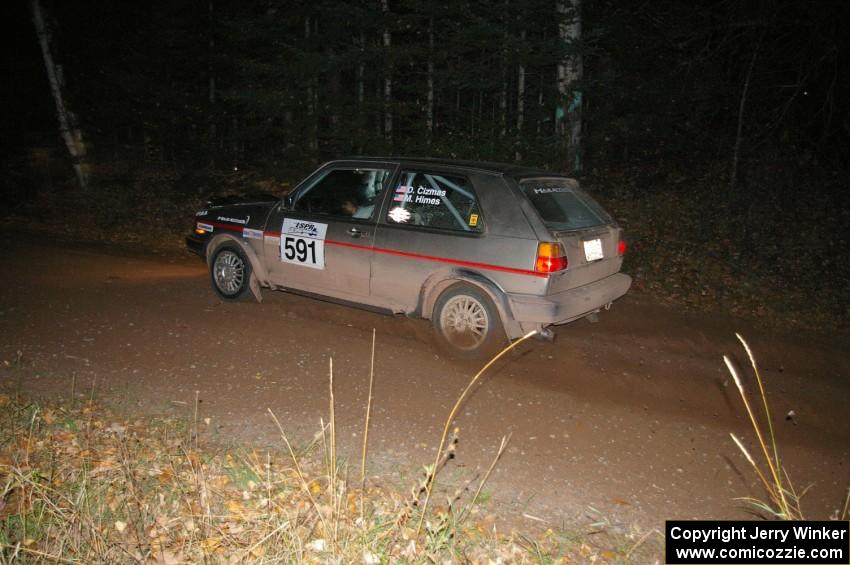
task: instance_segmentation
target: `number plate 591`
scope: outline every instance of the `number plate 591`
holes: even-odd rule
[[[318,269],[324,269],[324,247],[327,224],[300,221],[287,218],[283,222],[280,245],[280,253],[281,261]]]

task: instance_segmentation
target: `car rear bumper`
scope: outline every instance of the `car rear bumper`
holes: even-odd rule
[[[556,294],[544,297],[529,295],[507,294],[514,320],[524,327],[541,327],[566,323],[581,318],[602,308],[624,295],[631,286],[631,277],[620,272],[592,283]]]

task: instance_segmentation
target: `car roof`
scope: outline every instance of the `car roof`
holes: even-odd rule
[[[528,167],[516,164],[503,163],[484,161],[462,160],[443,158],[399,157],[353,156],[333,161],[395,162],[404,165],[432,165],[468,169],[519,178],[536,177],[568,177],[568,174],[547,171],[542,169]]]

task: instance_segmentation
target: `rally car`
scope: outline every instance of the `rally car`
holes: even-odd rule
[[[213,289],[222,300],[261,299],[261,288],[290,291],[349,305],[431,320],[439,346],[457,357],[474,359],[492,354],[510,340],[536,329],[538,337],[552,339],[552,325],[564,324],[598,312],[626,293],[632,280],[620,271],[626,248],[621,230],[605,210],[567,176],[509,164],[430,159],[380,158],[356,158],[326,162],[282,199],[267,195],[238,199],[214,200],[196,214],[190,235],[186,240],[189,249],[207,259]]]

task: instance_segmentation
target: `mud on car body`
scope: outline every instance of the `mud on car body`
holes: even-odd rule
[[[186,240],[189,249],[207,259],[213,288],[222,300],[261,299],[261,288],[291,291],[354,306],[431,320],[438,343],[451,354],[465,359],[487,356],[509,340],[536,329],[542,338],[553,338],[550,326],[567,323],[599,311],[627,292],[632,279],[620,272],[625,246],[621,230],[610,216],[568,176],[506,164],[429,159],[360,158],[327,162],[281,200],[270,196],[214,201],[196,214],[192,233]]]

